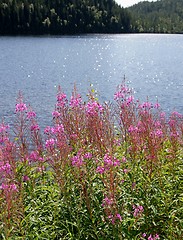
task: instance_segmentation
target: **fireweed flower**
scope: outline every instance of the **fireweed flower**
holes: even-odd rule
[[[104,109],[103,110],[102,104],[101,106],[98,102],[94,101],[90,101],[92,102],[88,102],[86,106],[86,110],[88,115],[93,116],[99,114],[97,113],[102,113]]]
[[[62,93],[58,93],[57,96],[57,104],[55,104],[59,107],[64,108],[67,102],[66,94],[61,92]]]
[[[1,125],[0,123],[0,133],[4,133],[8,131],[6,130],[9,130],[9,125],[5,125],[3,122]]]
[[[154,104],[154,108],[157,109],[158,109],[160,108],[160,104],[158,102]]]
[[[46,134],[50,134],[51,132],[51,128],[52,127],[48,126],[44,129],[44,133]]]
[[[38,161],[41,162],[45,160],[37,153],[39,152],[33,151],[32,151],[29,156],[29,162],[31,163],[32,162],[36,162]]]
[[[83,155],[82,157],[80,153],[79,153],[75,156],[74,156],[71,158],[72,166],[79,167],[80,167],[84,164],[85,164],[83,157]]]
[[[111,198],[105,197],[102,202],[102,207],[104,207],[109,206],[113,204],[113,199]]]
[[[45,145],[48,150],[49,148],[49,150],[53,148],[56,142],[56,140],[52,138],[47,140],[46,141]]]
[[[58,118],[61,114],[57,111],[53,111],[52,114],[53,117]]]
[[[133,216],[136,217],[140,217],[142,214],[144,210],[143,206],[137,206],[133,205],[134,213],[133,211]]]
[[[75,95],[77,96],[71,96],[70,103],[69,103],[72,108],[79,107],[81,105],[82,101],[81,95],[79,94]]]
[[[124,99],[122,98],[124,98],[124,94],[120,91],[117,91],[114,95],[114,100]]]
[[[131,91],[127,86],[123,85],[119,85],[118,88],[117,92],[114,94],[114,100],[118,101],[118,100],[122,99],[126,99],[124,98],[129,94],[130,94]]]
[[[4,190],[7,194],[8,193],[17,192],[18,190],[15,184],[6,184],[2,183],[0,187],[0,189]]]
[[[31,125],[30,130],[33,132],[39,131],[40,129],[38,125],[39,124],[34,124],[36,125]]]
[[[122,218],[120,214],[118,212],[116,215],[116,218],[120,220],[121,222],[122,220]]]
[[[85,153],[83,157],[86,159],[91,159],[92,158],[92,154],[88,152],[89,153]]]
[[[115,222],[116,224],[116,220],[122,221],[122,218],[120,214],[118,213],[115,215],[111,215],[111,213],[108,217],[108,218],[114,226]]]
[[[18,103],[17,105],[16,103],[15,111],[18,112],[22,112],[27,110],[27,108],[26,104],[22,103]]]
[[[151,233],[150,236],[149,235],[148,240],[155,240],[160,239],[159,235],[157,233],[153,238],[153,235]]]
[[[30,178],[26,175],[24,175],[22,179],[23,179],[23,182],[26,182],[30,180]]]
[[[96,170],[97,173],[103,174],[105,172],[105,168],[101,166],[98,166]]]
[[[36,117],[36,113],[34,111],[31,111],[27,112],[27,117],[28,119],[32,119]]]
[[[119,166],[120,164],[120,162],[117,158],[110,156],[107,152],[104,157],[104,165],[106,169],[107,167],[107,169],[112,166]]]
[[[127,105],[130,105],[132,102],[133,104],[134,98],[133,96],[129,96],[126,100]]]
[[[4,166],[0,161],[0,175],[1,173],[3,178],[4,177],[9,174],[11,173],[11,165],[8,163],[7,162]]]
[[[153,108],[153,104],[149,102],[145,102],[139,105],[139,109],[148,109],[146,110]]]
[[[50,129],[53,134],[62,133],[64,132],[64,126],[61,124],[57,124],[57,125],[53,127]]]

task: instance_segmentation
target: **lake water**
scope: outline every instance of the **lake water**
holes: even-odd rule
[[[119,35],[91,35],[55,37],[0,37],[0,117],[5,116],[5,120],[10,123],[13,118],[16,98],[20,89],[23,93],[27,103],[28,101],[36,111],[40,122],[44,125],[51,124],[51,114],[53,110],[56,99],[57,86],[60,85],[65,92],[70,95],[75,82],[80,93],[85,97],[91,84],[99,93],[99,97],[101,101],[113,100],[113,95],[118,84],[122,82],[125,77],[131,87],[134,88],[136,97],[143,101],[148,96],[151,101],[155,102],[157,98],[165,112],[169,112],[175,109],[183,114],[183,35],[174,35],[126,34]]]

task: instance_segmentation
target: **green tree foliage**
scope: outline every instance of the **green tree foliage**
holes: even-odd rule
[[[133,17],[133,31],[137,32],[158,33],[183,33],[183,0],[158,0],[160,1],[153,2],[149,2],[145,1],[128,8],[129,11]]]
[[[118,33],[129,32],[131,27],[131,18],[127,10],[122,8],[113,0],[43,0],[0,0],[0,35],[7,34],[66,34],[89,33]]]

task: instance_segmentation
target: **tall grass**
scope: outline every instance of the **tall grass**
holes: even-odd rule
[[[183,115],[173,111],[170,116],[166,116],[161,110],[159,103],[141,102],[134,99],[132,92],[127,85],[123,84],[118,87],[114,97],[114,103],[100,104],[93,92],[89,92],[87,101],[83,101],[82,97],[74,87],[70,100],[59,86],[51,127],[47,126],[42,134],[36,119],[36,113],[24,103],[23,95],[19,94],[15,108],[16,119],[13,130],[14,134],[10,136],[9,126],[3,121],[0,126],[0,233],[1,239],[91,239],[127,239],[131,240],[140,239],[157,240],[155,239],[183,240]]]

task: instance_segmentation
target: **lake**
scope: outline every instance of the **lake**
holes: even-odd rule
[[[70,96],[72,90],[75,83],[81,95],[85,96],[92,83],[93,88],[97,90],[101,101],[113,100],[113,95],[118,84],[122,82],[125,76],[126,80],[135,91],[135,96],[143,101],[148,98],[155,103],[157,98],[161,106],[168,114],[171,110],[176,110],[183,114],[183,35],[140,34],[120,34],[118,35],[96,35],[37,37],[0,37],[0,117],[5,116],[5,122],[12,123],[17,95],[20,89],[25,98],[26,102],[30,103],[33,108],[37,113],[38,119],[44,127],[51,123],[52,113],[56,99],[57,86],[61,85],[62,89]]]

